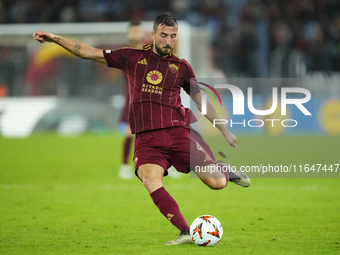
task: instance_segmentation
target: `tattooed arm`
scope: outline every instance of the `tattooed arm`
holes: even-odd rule
[[[94,48],[84,43],[71,40],[58,35],[52,34],[48,32],[42,31],[37,31],[33,33],[33,38],[39,42],[41,43],[48,42],[53,42],[64,48],[76,56],[86,59],[89,59],[100,63],[107,64],[107,63],[104,57],[103,51],[100,49]]]

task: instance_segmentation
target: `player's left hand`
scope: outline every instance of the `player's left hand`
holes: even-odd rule
[[[33,38],[39,42],[40,43],[44,43],[45,41],[49,42],[53,42],[53,34],[52,34],[48,32],[43,31],[39,30],[41,31],[37,31],[33,33]]]
[[[226,140],[230,145],[231,146],[235,148],[237,148],[237,140],[236,136],[232,134],[232,133],[228,131],[224,136]]]

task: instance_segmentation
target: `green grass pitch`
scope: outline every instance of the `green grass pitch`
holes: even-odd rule
[[[201,181],[186,175],[178,181],[167,177],[164,180],[165,187],[176,200],[189,224],[200,214],[210,214],[216,216],[221,222],[224,228],[224,235],[220,243],[214,247],[200,247],[195,245],[165,246],[165,242],[176,237],[178,232],[159,212],[139,180],[121,180],[117,178],[117,170],[120,162],[122,137],[114,133],[104,136],[88,134],[73,138],[61,138],[53,134],[41,134],[25,139],[0,139],[0,254],[183,254],[340,254],[340,178],[253,178],[251,186],[246,189],[230,183],[226,189],[215,191],[205,187]],[[340,137],[318,136],[247,137],[241,136],[238,143],[239,147],[236,151],[223,144],[224,150],[233,165],[249,165],[265,163],[278,164],[340,164]],[[218,146],[214,143],[211,148],[222,146],[220,141]]]

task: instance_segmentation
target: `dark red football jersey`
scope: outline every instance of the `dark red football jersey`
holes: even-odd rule
[[[145,131],[171,127],[178,126],[186,126],[196,121],[195,117],[189,109],[185,108],[181,105],[180,91],[181,87],[189,94],[194,95],[200,91],[196,82],[190,82],[190,78],[196,81],[195,75],[191,66],[186,60],[178,58],[176,55],[172,54],[167,57],[163,58],[153,52],[152,48],[153,44],[146,44],[141,49],[127,48],[123,48],[115,50],[103,50],[108,66],[123,70],[126,74],[129,87],[129,120],[132,133],[137,133]]]

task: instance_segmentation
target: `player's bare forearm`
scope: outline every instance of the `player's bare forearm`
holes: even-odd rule
[[[101,63],[105,64],[107,63],[104,57],[102,50],[90,46],[84,43],[68,39],[59,35],[58,35],[43,31],[37,31],[33,33],[33,38],[39,42],[42,43],[46,42],[50,42],[55,43],[62,47],[74,55],[81,58],[88,59]]]
[[[207,111],[205,117],[213,124],[215,119],[220,119],[220,118],[217,113],[213,105],[209,99],[207,99]],[[224,124],[215,124],[215,125],[224,136],[229,132]],[[200,104],[196,107],[198,107],[199,111],[201,111],[201,104]]]
[[[57,35],[52,34],[52,41],[65,49],[76,56],[83,58],[87,58],[86,54],[84,54],[89,46],[79,42],[64,38],[64,37]]]
[[[214,119],[219,119],[219,117],[213,105],[210,101],[211,100],[207,99],[207,113],[205,116],[212,124],[214,121]],[[202,92],[200,92],[191,97],[195,103],[197,108],[201,113],[201,108]],[[223,135],[229,132],[225,126],[225,125],[220,124],[216,124],[216,126],[220,131]]]
[[[228,130],[224,124],[215,124],[215,125],[219,130],[225,138],[230,145],[235,148],[237,148],[237,138],[230,132]],[[204,116],[213,124],[215,119],[220,119],[213,105],[209,99],[207,99],[207,114]],[[201,108],[202,92],[199,92],[191,97],[195,103],[199,111],[201,112]]]

